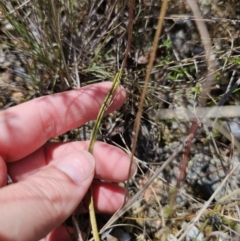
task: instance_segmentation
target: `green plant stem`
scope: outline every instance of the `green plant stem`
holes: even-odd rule
[[[97,133],[98,132],[101,122],[101,121],[105,112],[109,106],[111,102],[113,95],[115,91],[119,85],[122,74],[122,70],[119,70],[116,74],[112,85],[110,90],[104,101],[98,114],[97,119],[95,124],[91,135],[90,142],[88,150],[91,154],[93,152],[94,142],[95,144]],[[94,240],[96,241],[100,241],[96,219],[93,199],[92,186],[89,191],[90,196],[89,211],[91,225],[93,233]]]
[[[130,5],[129,14],[128,35],[128,40],[124,58],[120,69],[116,74],[114,78],[113,83],[109,92],[105,99],[103,104],[98,114],[97,119],[92,132],[91,135],[89,147],[88,151],[91,153],[93,152],[94,142],[95,144],[97,133],[98,131],[104,114],[111,102],[114,93],[118,86],[119,86],[120,82],[126,63],[131,44],[133,27],[133,18],[134,6],[135,0],[131,0]],[[95,241],[100,241],[97,225],[94,207],[92,188],[91,186],[90,191],[90,197],[89,210],[90,220],[92,228],[93,233],[93,237]],[[129,174],[130,172],[131,167],[130,165]],[[131,164],[132,166],[132,161]]]

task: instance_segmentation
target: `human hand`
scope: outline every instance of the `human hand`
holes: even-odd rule
[[[1,216],[0,223],[0,240],[46,240],[51,241],[56,240],[60,241],[71,240],[65,228],[60,226],[75,210],[84,197],[94,178],[114,182],[120,182],[126,180],[130,163],[129,157],[118,148],[96,141],[92,155],[86,151],[90,142],[49,143],[47,140],[79,126],[88,121],[96,118],[101,105],[111,86],[111,82],[90,85],[83,88],[49,96],[45,96],[25,103],[0,112],[0,188],[0,212]],[[101,212],[112,213],[122,206],[124,198],[124,189],[112,183],[96,181],[93,185],[93,194],[96,211]],[[125,89],[119,87],[107,112],[108,113],[120,107],[125,99]],[[15,183],[6,186],[7,171]]]

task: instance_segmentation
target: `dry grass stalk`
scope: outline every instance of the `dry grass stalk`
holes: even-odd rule
[[[202,123],[206,123],[208,119],[213,118],[227,118],[240,117],[240,110],[238,106],[230,106],[229,105],[225,106],[203,107],[197,107],[191,110],[191,109],[186,108],[182,107],[178,107],[173,109],[159,109],[157,113],[157,119],[160,120],[176,119],[182,121],[190,121],[196,118]]]
[[[201,37],[202,42],[205,52],[205,57],[207,65],[207,70],[208,68],[206,79],[203,83],[202,86],[202,90],[199,99],[199,106],[204,107],[208,98],[210,93],[211,87],[214,83],[214,79],[213,75],[216,70],[215,56],[212,50],[212,47],[211,38],[204,20],[201,14],[199,7],[196,2],[195,0],[186,0],[187,3],[191,9],[193,13],[198,30]]]

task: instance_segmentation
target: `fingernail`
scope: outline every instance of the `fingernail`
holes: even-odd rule
[[[56,163],[56,167],[67,175],[74,182],[78,185],[82,183],[87,179],[90,177],[93,178],[95,163],[95,161],[93,157],[89,152],[85,151],[76,151],[64,157],[60,160],[60,161]]]

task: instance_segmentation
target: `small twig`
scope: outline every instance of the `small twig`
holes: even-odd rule
[[[176,201],[177,194],[183,180],[184,180],[186,173],[186,168],[189,160],[190,154],[190,150],[192,142],[195,137],[199,126],[199,123],[196,118],[192,123],[191,128],[190,128],[188,137],[185,139],[184,144],[184,148],[182,157],[180,165],[179,175],[177,181],[176,189],[170,194],[170,200],[169,211],[169,215],[172,215],[174,210],[174,206]]]

